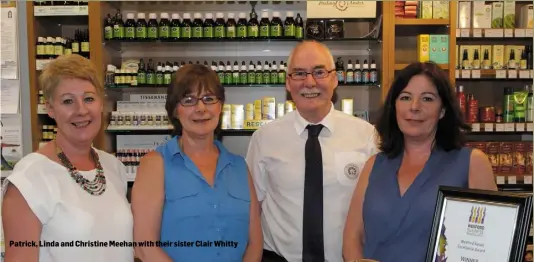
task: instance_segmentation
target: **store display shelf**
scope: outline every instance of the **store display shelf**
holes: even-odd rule
[[[532,41],[533,37],[534,29],[522,29],[518,28],[514,29],[490,29],[468,28],[457,28],[456,31],[456,36],[457,40],[479,40],[488,41],[502,39],[509,40],[513,39],[524,40],[528,40]]]
[[[532,179],[532,175],[516,174],[510,173],[512,174],[496,174],[495,176],[497,185],[499,190],[506,191],[525,191],[532,192],[533,188]]]
[[[534,70],[530,69],[522,70],[523,69],[516,70],[518,69],[502,69],[498,70],[492,69],[482,69],[478,70],[470,69],[456,69],[455,75],[457,80],[504,80],[508,81],[513,80],[532,80],[534,77]]]
[[[395,18],[395,24],[398,25],[417,25],[421,26],[426,25],[449,25],[449,19],[428,19],[408,18],[397,18],[399,17]]]
[[[379,41],[379,38],[371,37],[366,37],[362,38],[346,38],[324,39],[306,39],[284,38],[244,38],[235,38],[231,39],[227,38],[220,39],[216,38],[188,38],[172,40],[152,39],[135,39],[131,40],[121,39],[113,39],[105,40],[106,43],[214,43],[237,42],[299,42],[305,40],[312,40],[329,42],[342,41]]]
[[[513,134],[532,133],[534,130],[534,123],[471,123],[472,130],[470,134],[484,133],[503,134]]]
[[[34,16],[38,17],[41,16],[87,16],[88,14],[88,6],[86,5],[81,5],[79,6],[34,6]]]
[[[394,65],[394,70],[401,70],[408,66],[410,64],[408,63],[398,63]],[[448,70],[449,68],[449,64],[438,64],[441,69]]]
[[[45,115],[49,114],[47,112],[46,105],[42,104],[38,104],[37,107],[37,114],[41,115]]]

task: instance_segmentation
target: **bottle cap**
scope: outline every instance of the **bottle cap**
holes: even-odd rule
[[[233,68],[233,70],[238,70],[239,68],[239,66],[238,65],[234,65]]]
[[[235,14],[233,13],[228,13],[228,19],[234,19],[235,18]]]
[[[206,19],[213,19],[213,14],[211,13],[206,13],[205,16]]]
[[[289,12],[286,12],[286,18],[291,17],[295,16],[293,15],[295,14],[291,11],[287,11]]]
[[[60,37],[56,37],[55,41],[61,43],[62,42],[62,38]]]
[[[202,19],[202,14],[200,13],[194,13],[194,18],[197,19]]]
[[[220,19],[219,18],[221,19],[224,18],[224,13],[220,12],[217,12],[216,14],[216,18]]]
[[[171,66],[167,65],[165,67],[166,72],[167,71],[171,71]]]
[[[183,16],[184,19],[191,19],[191,17],[190,13],[184,13]]]
[[[273,13],[273,19],[275,17],[279,18],[280,16],[280,12],[276,11],[274,12]]]
[[[461,84],[459,87],[458,85],[458,92],[463,92],[464,88]]]
[[[109,64],[107,66],[107,71],[111,71],[109,72],[114,71],[113,65]]]
[[[149,19],[157,19],[157,17],[156,13],[149,13]]]
[[[53,37],[47,37],[47,42],[49,42],[54,43],[55,41]]]
[[[169,17],[168,13],[160,13],[160,19],[168,19]]]
[[[347,63],[347,69],[353,69],[353,64],[349,63],[348,65]]]
[[[135,14],[133,13],[127,13],[127,14],[126,18],[129,19],[135,19]]]
[[[179,20],[179,14],[177,13],[173,13],[171,16],[172,19],[175,20]]]
[[[41,42],[45,41],[44,37],[38,37],[38,41]]]
[[[242,19],[242,18],[246,18],[246,13],[242,12],[239,13],[239,18]]]
[[[145,13],[137,13],[137,19],[145,19]]]
[[[261,17],[264,18],[269,18],[269,13],[267,11],[263,11],[261,14]]]
[[[368,64],[366,63],[363,64],[363,69],[368,69]]]
[[[162,70],[162,66],[160,65],[157,66],[157,71],[161,71]]]
[[[371,70],[372,69],[376,69],[376,63],[375,65],[374,63],[370,65]]]
[[[254,70],[255,68],[255,66],[253,65],[249,65],[249,70]]]

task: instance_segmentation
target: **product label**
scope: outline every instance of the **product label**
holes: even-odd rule
[[[157,82],[156,81],[155,77],[153,73],[149,73],[147,74],[146,75],[146,80],[147,84],[153,85]]]
[[[280,84],[284,84],[286,79],[286,73],[284,72],[279,72],[278,75],[278,83]]]
[[[369,72],[363,72],[362,75],[362,82],[364,83],[368,83],[369,81]]]
[[[163,85],[163,74],[159,73],[156,75],[156,84],[159,85]]]
[[[110,26],[106,26],[104,29],[104,35],[105,39],[109,39],[108,40],[113,38],[113,28]]]
[[[247,37],[247,27],[245,26],[238,26],[237,30],[238,28],[237,36],[241,38],[246,37]]]
[[[278,37],[282,36],[281,27],[280,25],[275,25],[271,26],[271,36],[274,37]]]
[[[60,56],[58,55],[63,55],[63,46],[55,46],[54,49],[54,54]]]
[[[349,83],[353,83],[354,81],[354,72],[352,71],[347,71],[346,76],[346,82]]]
[[[302,39],[303,37],[303,27],[299,27],[301,26],[295,28],[295,37],[298,39]]]
[[[370,74],[370,82],[372,83],[376,83],[378,81],[377,77],[377,73],[376,71],[372,71]]]
[[[137,76],[137,80],[138,84],[146,84],[146,75],[143,71],[142,73],[138,73]]]
[[[257,37],[259,36],[258,27],[259,26],[256,25],[252,26],[248,26],[248,36],[251,37]]]
[[[214,36],[217,38],[224,38],[225,36],[225,30],[223,25],[218,25],[220,26],[216,26],[215,29]]]
[[[338,81],[342,83],[344,83],[345,79],[344,78],[344,72],[342,71],[337,71],[336,73]]]
[[[263,74],[260,72],[256,72],[255,75],[255,82],[256,84],[260,84],[264,83],[263,78]]]
[[[362,76],[361,71],[357,70],[359,71],[355,71],[354,76],[354,82],[357,83],[361,83],[362,81]]]
[[[180,27],[176,26],[177,27],[171,27],[171,31],[170,36],[173,38],[180,38]]]
[[[193,27],[193,37],[196,38],[202,38],[203,34],[203,28],[201,27]]]
[[[158,37],[158,28],[156,27],[149,27],[148,30],[148,38],[154,39]]]
[[[171,81],[172,75],[169,73],[165,73],[164,76],[164,84],[167,85],[171,83]]]
[[[90,51],[89,42],[82,42],[81,45],[81,51],[84,52],[88,52]]]
[[[219,72],[218,75],[219,79],[221,84],[224,84],[225,82],[225,76],[224,72]]]
[[[269,84],[271,83],[270,80],[270,73],[268,72],[264,72],[263,75],[263,81],[265,84]]]
[[[160,26],[159,29],[159,37],[162,38],[169,38],[170,34],[169,26]]]
[[[214,36],[214,34],[213,27],[206,27],[202,30],[204,31],[204,35],[202,35],[206,38],[213,38]]]
[[[264,26],[260,26],[260,36],[263,37],[269,37],[270,34],[269,27],[268,25]]]
[[[244,73],[240,73],[240,82],[238,83],[243,84],[247,84],[247,74],[246,72]]]
[[[295,25],[291,24],[293,25],[285,25],[284,30],[284,36],[289,37],[294,37],[295,35]]]
[[[223,82],[228,85],[229,85],[233,83],[232,73],[228,72],[226,72],[224,78],[225,81]]]
[[[255,84],[255,73],[253,72],[249,72],[248,74],[248,78],[247,80],[249,84]]]
[[[240,76],[238,72],[236,72],[232,74],[232,84],[239,84],[240,80]]]
[[[45,48],[45,53],[48,55],[54,55],[55,53],[54,46],[50,44],[51,45],[46,45]]]
[[[271,77],[270,82],[274,84],[277,84],[279,82],[278,79],[278,73],[276,72],[271,72]]]
[[[68,48],[67,47],[64,51],[65,56],[66,55],[68,55],[72,54],[72,49]]]
[[[118,25],[114,25],[113,32],[113,38],[117,38],[120,39],[124,37],[124,28],[122,26]]]
[[[146,39],[147,37],[147,28],[145,27],[137,27],[136,30],[136,38],[141,39]]]
[[[226,28],[226,36],[230,38],[235,38],[236,36],[236,27],[234,26],[230,26]]]
[[[192,37],[191,28],[192,27],[182,27],[181,30],[181,37],[186,38],[190,38]]]
[[[39,55],[43,55],[47,54],[45,52],[45,46],[43,45],[37,45],[36,48],[36,54]]]
[[[126,27],[125,30],[125,37],[127,38],[131,38],[131,39],[135,38],[135,28],[133,27]]]

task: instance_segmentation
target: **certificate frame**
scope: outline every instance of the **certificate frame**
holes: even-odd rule
[[[437,251],[439,247],[441,234],[442,225],[444,222],[444,214],[446,206],[446,201],[474,202],[478,205],[514,207],[516,208],[515,223],[511,246],[507,262],[523,262],[524,256],[526,250],[533,210],[533,197],[532,193],[526,193],[510,192],[469,189],[445,186],[440,186],[438,190],[438,194],[430,237],[425,262],[433,262],[440,261],[437,256]]]

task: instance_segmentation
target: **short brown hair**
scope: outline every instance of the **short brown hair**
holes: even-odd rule
[[[181,67],[173,76],[170,85],[168,86],[166,103],[165,107],[170,121],[174,129],[174,135],[181,135],[182,131],[182,127],[175,114],[177,106],[184,97],[195,92],[198,95],[205,91],[216,96],[223,105],[225,101],[225,91],[216,72],[204,65],[196,64],[188,64]]]
[[[47,102],[49,102],[58,86],[62,80],[72,78],[89,81],[95,88],[98,95],[102,96],[104,92],[103,87],[99,79],[97,71],[94,65],[88,59],[76,54],[69,55],[62,55],[48,64],[44,69],[38,79],[39,85],[43,92],[44,97]]]

